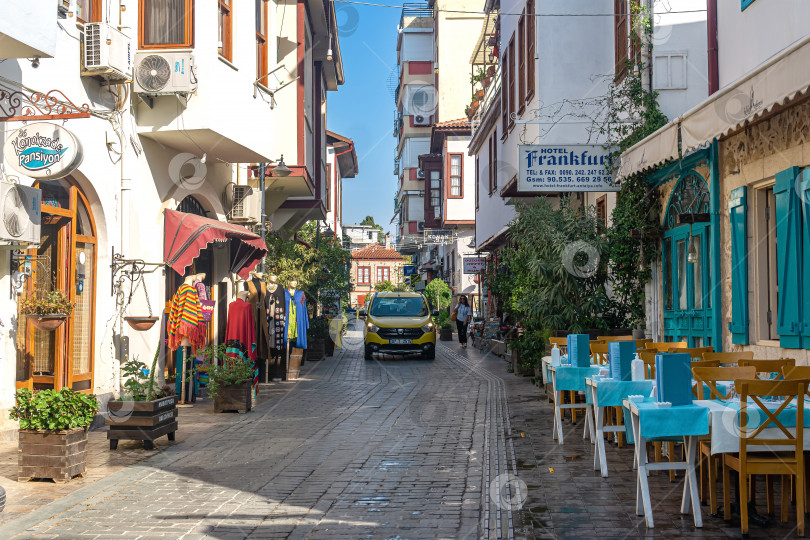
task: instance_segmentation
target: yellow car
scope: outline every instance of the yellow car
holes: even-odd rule
[[[365,360],[371,360],[374,353],[401,354],[421,353],[423,358],[431,360],[435,359],[436,328],[427,302],[421,294],[410,292],[377,292],[366,309],[359,312],[359,316],[365,321],[364,328]]]

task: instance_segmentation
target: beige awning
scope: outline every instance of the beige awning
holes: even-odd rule
[[[487,14],[486,18],[482,26],[482,30],[476,42],[473,53],[470,60],[470,65],[485,65],[493,63],[488,59],[490,55],[486,52],[487,46],[487,42],[490,36],[494,35],[499,12],[494,11]]]
[[[678,124],[673,122],[666,125],[661,128],[624,152],[621,156],[620,164],[617,175],[618,178],[625,178],[633,174],[650,168],[678,156]]]
[[[759,67],[739,80],[714,94],[700,105],[684,114],[681,123],[683,152],[703,145],[744,125],[772,110],[775,106],[780,105],[807,91],[810,85],[810,34],[808,36],[776,55]]]

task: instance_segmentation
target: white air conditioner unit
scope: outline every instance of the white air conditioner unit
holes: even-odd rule
[[[425,177],[425,173],[424,169],[421,169],[421,168],[417,170],[417,178],[420,179],[424,179]]]
[[[84,25],[83,56],[83,67],[82,76],[96,76],[101,77],[111,82],[125,82],[131,80],[132,74],[131,42],[128,36],[106,23],[89,23]]]
[[[417,229],[419,232],[423,232],[425,227],[425,225],[424,221],[421,221],[417,222]]]
[[[229,222],[246,223],[254,223],[260,221],[261,205],[261,194],[258,190],[254,191],[250,186],[240,185],[232,185],[233,195],[233,204],[229,216]]]
[[[6,182],[0,182],[0,245],[40,244],[41,215],[41,190],[39,189]]]
[[[192,52],[146,52],[138,51],[135,56],[133,84],[135,93],[150,96],[176,94],[189,94],[195,91],[197,86],[197,81],[194,64],[194,58]]]
[[[413,116],[413,124],[416,126],[430,126],[432,117],[429,115],[425,115],[417,114]]]

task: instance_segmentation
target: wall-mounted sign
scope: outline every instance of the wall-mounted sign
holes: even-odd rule
[[[424,244],[446,244],[451,242],[453,238],[453,231],[446,229],[424,229]]]
[[[463,258],[463,274],[477,274],[486,271],[486,257],[471,257],[469,258]]]
[[[608,171],[611,152],[600,145],[520,145],[518,151],[518,165],[519,171],[518,190],[522,192],[559,192],[582,191],[619,191],[619,186],[615,185]]]
[[[5,140],[3,151],[5,162],[21,174],[34,178],[44,180],[61,178],[70,174],[81,164],[83,157],[81,145],[76,137],[68,130],[59,125],[43,122],[29,124],[16,130]]]
[[[407,277],[410,276],[418,274],[418,271],[417,266],[413,265],[405,265],[407,266],[403,266],[403,276]]]

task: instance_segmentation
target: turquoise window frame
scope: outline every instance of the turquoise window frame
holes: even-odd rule
[[[741,11],[743,11],[753,3],[754,3],[755,0],[741,0]]]

